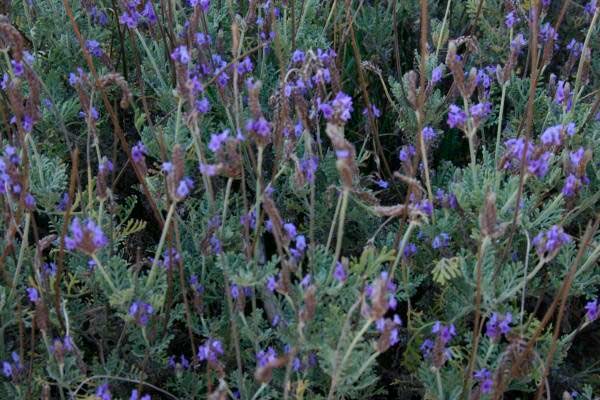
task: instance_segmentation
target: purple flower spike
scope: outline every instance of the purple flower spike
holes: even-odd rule
[[[214,363],[218,362],[218,357],[224,354],[223,346],[220,340],[212,339],[208,338],[203,345],[199,346],[198,350],[197,355],[199,361],[206,361],[210,363]]]
[[[533,239],[533,243],[536,248],[538,255],[541,257],[546,254],[547,255],[551,255],[555,253],[559,250],[561,246],[570,242],[571,240],[570,236],[564,232],[563,228],[556,225],[554,225],[546,232],[541,232]]]
[[[586,316],[590,322],[595,321],[600,315],[600,309],[598,306],[598,299],[594,299],[596,300],[590,301],[585,305],[586,315]]]
[[[147,325],[149,321],[150,317],[154,312],[153,308],[150,304],[137,300],[130,305],[129,311],[129,315],[134,319],[136,323],[143,327]]]
[[[171,59],[179,63],[184,64],[188,64],[190,61],[190,55],[186,46],[182,45],[178,47],[171,53]]]
[[[479,382],[481,391],[483,394],[487,394],[491,393],[493,386],[492,373],[485,368],[474,372],[474,378]]]
[[[35,303],[39,301],[40,297],[37,289],[33,287],[29,287],[31,288],[27,288],[26,291],[28,295],[29,300],[33,303]]]
[[[78,217],[74,217],[70,225],[69,230],[70,235],[65,238],[65,246],[71,251],[78,249],[86,254],[91,255],[108,244],[108,239],[97,224],[90,219],[86,220],[82,223]]]
[[[464,126],[466,121],[467,117],[465,113],[461,108],[454,104],[450,104],[449,111],[447,122],[451,128],[460,127]]]

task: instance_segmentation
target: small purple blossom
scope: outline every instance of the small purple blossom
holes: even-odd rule
[[[372,114],[374,118],[378,118],[381,117],[381,110],[377,108],[374,104],[371,104],[370,109]],[[368,108],[364,108],[362,113],[364,116],[368,116],[369,112]]]
[[[519,21],[519,19],[516,13],[517,12],[513,10],[506,14],[505,19],[505,24],[509,29],[514,27]]]
[[[40,299],[40,297],[37,289],[33,287],[30,287],[26,289],[26,290],[29,300],[33,303],[37,303]]]
[[[101,48],[99,42],[95,40],[87,40],[86,43],[86,48],[90,54],[91,54],[95,57],[101,57],[103,53]]]
[[[199,361],[218,362],[218,357],[223,355],[224,351],[222,343],[220,340],[208,338],[198,349],[197,356]]]
[[[444,69],[444,64],[441,64],[439,65],[433,69],[431,79],[431,85],[435,85],[442,81]]]
[[[502,335],[507,335],[510,331],[510,324],[512,321],[512,313],[507,313],[503,316],[500,314],[494,312],[486,324],[486,334],[490,339],[495,341],[499,341]]]
[[[585,308],[586,312],[586,316],[590,322],[592,322],[596,320],[600,315],[600,309],[598,306],[598,299],[596,299],[587,303],[586,302]]]
[[[430,142],[434,140],[436,138],[437,134],[435,130],[430,126],[427,126],[423,128],[422,133],[423,140],[426,142]]]
[[[225,129],[222,133],[212,134],[211,137],[208,147],[213,153],[216,153],[221,147],[225,142],[229,136],[230,131],[228,130],[230,129]]]
[[[132,148],[131,154],[132,158],[135,163],[140,163],[144,161],[145,157],[148,153],[148,151],[145,145],[140,141],[138,141]]]
[[[101,400],[111,400],[112,396],[110,391],[109,386],[106,382],[98,387],[95,393],[95,396]]]
[[[410,162],[411,158],[416,155],[416,150],[414,146],[413,145],[409,145],[407,146],[403,146],[400,151],[399,154],[399,159],[402,161],[406,162]]]
[[[461,108],[454,104],[451,104],[449,107],[448,119],[447,120],[448,125],[452,128],[458,127],[462,127],[465,123],[467,118],[466,114]]]
[[[261,350],[256,356],[257,362],[259,367],[263,367],[267,365],[268,363],[273,361],[277,359],[277,354],[273,347],[269,346],[265,352],[265,350]]]
[[[100,228],[93,220],[89,219],[85,220],[82,225],[81,220],[76,216],[71,222],[69,229],[70,235],[65,237],[65,245],[68,250],[72,251],[78,249],[86,254],[90,255],[108,244],[108,239]]]
[[[493,386],[492,373],[485,368],[474,372],[474,378],[479,382],[481,391],[483,394],[487,394],[491,393]]]
[[[299,64],[304,62],[305,58],[305,53],[301,50],[297,49],[292,53],[292,57],[291,58],[293,63],[295,63]]]
[[[186,46],[182,45],[178,47],[171,53],[171,59],[179,63],[183,64],[187,64],[191,61],[190,55]]]
[[[335,279],[339,282],[345,282],[347,278],[347,274],[346,270],[344,266],[341,262],[338,261],[334,270],[333,275],[334,279]]]
[[[149,304],[139,300],[132,303],[129,309],[129,316],[133,318],[138,325],[144,327],[148,324],[150,317],[154,312],[153,307]]]
[[[446,247],[450,246],[449,245],[450,238],[448,234],[444,232],[443,232],[436,236],[435,236],[432,242],[432,248],[437,250]]]
[[[561,246],[570,242],[571,240],[570,236],[563,231],[562,227],[555,225],[545,232],[541,232],[534,238],[532,243],[536,248],[538,254],[541,258],[545,254],[552,254],[559,250]]]

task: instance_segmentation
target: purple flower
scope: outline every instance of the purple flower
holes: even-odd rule
[[[519,19],[514,10],[506,14],[505,19],[505,24],[509,29],[514,27],[515,24],[519,22]]]
[[[230,289],[230,293],[233,299],[237,299],[239,298],[240,292],[239,288],[237,284],[231,284]]]
[[[437,83],[441,82],[442,78],[443,78],[444,64],[439,65],[433,69],[431,79],[431,83],[432,85],[436,85]]]
[[[109,384],[105,383],[100,386],[96,389],[95,396],[101,400],[110,400],[113,398],[109,389]]]
[[[90,219],[84,221],[83,225],[78,217],[74,217],[69,227],[69,231],[70,235],[65,237],[65,245],[68,250],[72,251],[77,249],[89,255],[94,253],[101,248],[108,244],[108,240],[98,225]]]
[[[144,395],[141,397],[140,397],[137,389],[134,389],[131,394],[130,399],[131,400],[151,400],[151,396],[149,395]]]
[[[37,289],[33,287],[29,287],[31,288],[27,288],[26,291],[28,295],[29,300],[33,303],[35,303],[39,301],[40,299],[39,294]]]
[[[150,304],[137,300],[130,305],[129,311],[129,315],[134,319],[136,323],[144,327],[148,324],[150,316],[154,313],[154,309]]]
[[[482,102],[484,103],[478,103],[471,106],[469,110],[471,115],[475,120],[480,121],[485,119],[491,112],[491,103],[487,102]]]
[[[11,64],[13,71],[14,75],[18,77],[19,76],[23,75],[24,71],[24,67],[22,63],[20,61],[16,60],[11,60]]]
[[[539,178],[541,178],[545,176],[549,169],[549,162],[554,153],[548,152],[544,152],[539,158],[535,159],[529,161],[528,166],[528,172]]]
[[[214,254],[218,254],[221,252],[222,246],[221,248],[221,243],[217,236],[216,235],[212,235],[209,241],[210,247],[211,245],[211,250],[213,253]]]
[[[208,10],[210,6],[210,0],[189,0],[189,2],[190,6],[194,7],[199,6],[204,12],[208,11]]]
[[[565,180],[565,183],[562,189],[562,194],[566,197],[572,197],[576,195],[580,188],[581,188],[582,184],[581,180],[576,176],[572,174],[569,174]]]
[[[406,162],[410,162],[411,157],[415,155],[416,155],[416,150],[414,146],[413,145],[409,145],[407,146],[403,146],[400,151],[399,155],[399,159],[402,161]]]
[[[430,126],[427,126],[423,128],[422,133],[423,140],[426,142],[430,142],[434,140],[436,138],[437,134],[435,130]]]
[[[408,258],[416,254],[417,252],[417,248],[415,244],[411,242],[409,242],[405,247],[403,252],[403,256],[406,258]]]
[[[201,361],[218,362],[218,357],[224,354],[224,350],[222,344],[220,340],[212,339],[208,338],[203,345],[199,346],[197,354],[198,359]]]
[[[381,115],[381,110],[377,108],[374,104],[371,104],[370,108],[371,110],[371,114],[372,114],[374,118],[379,118]],[[369,112],[368,108],[364,108],[362,113],[364,116],[368,116]]]
[[[456,334],[456,330],[454,324],[446,325],[442,325],[440,321],[436,321],[432,328],[432,333],[436,334],[443,344],[445,345],[450,342],[450,341]]]
[[[439,249],[444,247],[448,247],[450,239],[449,235],[447,233],[443,232],[433,238],[432,245],[433,249]]]
[[[142,16],[144,16],[150,25],[154,25],[157,21],[157,17],[152,6],[152,4],[149,0],[145,4],[144,8],[142,11]],[[141,399],[144,400],[144,398]]]
[[[419,348],[424,357],[426,358],[430,356],[432,351],[434,347],[434,342],[430,339],[425,339]]]
[[[265,138],[269,136],[271,132],[271,125],[265,118],[261,116],[256,120],[249,120],[246,124],[246,130],[249,132],[254,133],[260,137]]]
[[[160,260],[159,265],[168,270],[169,269],[175,266],[181,261],[181,257],[176,248],[172,247],[165,250],[162,255],[162,260]]]
[[[200,46],[209,45],[213,42],[211,36],[202,32],[200,32],[195,34],[195,40],[196,44]]]
[[[297,230],[294,224],[290,223],[286,223],[283,227],[286,232],[287,235],[290,239],[295,237],[297,233]]]
[[[572,40],[566,46],[567,50],[569,50],[570,56],[574,58],[578,58],[581,54],[581,52],[583,48],[583,44],[574,39],[570,39]]]
[[[346,270],[344,266],[341,262],[338,261],[334,270],[333,275],[334,279],[335,279],[339,282],[345,282],[347,278],[347,274]]]
[[[376,180],[375,182],[379,188],[383,189],[387,189],[389,187],[389,183],[386,181],[382,179],[378,179],[380,180]]]
[[[447,121],[448,125],[452,128],[457,127],[461,127],[465,124],[467,117],[464,111],[455,104],[451,104],[449,107],[449,112]]]
[[[474,372],[474,378],[479,382],[482,393],[487,394],[491,393],[493,386],[493,381],[491,377],[491,372],[484,368]]]
[[[592,0],[584,6],[584,11],[591,17],[593,16],[595,12],[597,7],[598,7],[597,0]]]
[[[486,324],[486,334],[490,339],[495,341],[499,341],[502,335],[507,335],[510,331],[510,324],[512,321],[512,313],[506,313],[503,317],[499,314],[494,312]]]
[[[188,64],[190,61],[190,55],[186,46],[182,45],[178,47],[171,53],[171,59],[179,63],[184,64]]]
[[[291,58],[293,63],[303,63],[305,59],[305,54],[303,51],[299,50],[295,50],[292,54],[292,56]]]
[[[265,285],[268,290],[272,293],[276,290],[277,284],[275,277],[271,276],[270,275],[267,279],[266,285]]]
[[[46,263],[42,264],[41,271],[43,276],[49,276],[54,277],[56,274],[57,267],[55,263],[53,262],[49,262],[51,263]]]
[[[563,129],[563,125],[556,125],[548,128],[543,132],[540,138],[541,142],[546,145],[553,145],[560,146],[562,143],[561,133]]]
[[[598,306],[598,299],[594,299],[596,300],[590,301],[585,305],[586,315],[586,316],[590,322],[595,321],[600,315],[600,310]]]
[[[510,46],[511,50],[512,51],[517,54],[520,54],[523,48],[523,47],[527,45],[527,41],[524,37],[523,34],[519,33],[515,37],[511,42]]]
[[[131,155],[132,153],[132,158],[135,163],[140,163],[144,161],[145,157],[148,153],[148,151],[144,144],[140,141],[138,141],[132,148]]]
[[[342,92],[338,92],[338,93],[334,99],[331,103],[337,114],[342,121],[347,122],[350,118],[353,110],[352,103],[352,98],[346,94]]]
[[[569,153],[569,160],[571,164],[571,167],[575,169],[579,169],[583,167],[582,162],[584,160],[585,150],[582,146],[577,151]]]
[[[261,350],[256,356],[257,361],[259,367],[263,367],[267,365],[268,363],[273,361],[277,359],[277,354],[275,350],[271,347],[269,346],[265,352],[265,350]]]
[[[104,11],[100,10],[98,10],[96,6],[92,6],[89,10],[89,14],[92,20],[92,23],[102,26],[104,26],[109,23],[108,22],[108,17]]]
[[[86,43],[86,48],[90,54],[91,54],[96,57],[101,57],[103,53],[101,48],[99,42],[95,40],[87,40]]]
[[[126,26],[131,29],[135,29],[140,22],[142,16],[136,9],[136,4],[129,3],[126,10],[120,15],[119,19],[119,23]]]
[[[204,97],[196,101],[195,106],[196,106],[196,110],[202,114],[204,114],[208,113],[211,109],[211,105],[209,101],[206,97]]]
[[[26,208],[30,210],[32,210],[34,209],[36,205],[36,201],[34,197],[31,193],[27,193],[24,200]]]
[[[554,225],[546,232],[541,232],[534,238],[532,243],[536,246],[537,253],[541,257],[545,254],[552,254],[559,250],[561,246],[570,242],[571,240],[570,236],[564,232],[563,228],[556,225]]]
[[[230,129],[225,129],[222,133],[212,134],[211,137],[208,147],[213,153],[215,153],[221,148],[222,144],[226,141],[229,136],[230,131],[228,130]]]
[[[200,163],[199,166],[199,170],[201,174],[209,176],[214,176],[217,174],[218,170],[218,166],[216,165],[206,164]]]
[[[3,375],[7,378],[8,378],[12,377],[13,373],[13,369],[12,365],[8,362],[7,361],[3,361],[2,364]]]
[[[295,248],[299,253],[304,252],[304,251],[306,248],[306,239],[304,235],[297,235],[295,239]]]
[[[316,172],[318,168],[318,158],[315,156],[309,157],[302,160],[300,164],[300,168],[306,180],[311,183],[314,182]]]
[[[558,40],[558,34],[549,22],[546,22],[545,24],[540,27],[539,34],[539,39],[542,43],[546,44],[545,43],[551,40],[555,42]]]

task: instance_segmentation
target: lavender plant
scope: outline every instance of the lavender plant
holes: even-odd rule
[[[600,135],[600,5],[597,1],[372,1],[262,0],[100,1],[39,0],[8,3],[0,9],[0,192],[2,209],[0,259],[0,398],[84,399],[414,399],[596,398],[598,356],[591,350],[598,339],[600,251]]]

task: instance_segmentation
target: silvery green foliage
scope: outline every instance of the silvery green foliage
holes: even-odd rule
[[[0,23],[1,63],[0,245],[0,398],[174,399],[361,399],[365,398],[494,399],[504,396],[593,399],[598,390],[595,375],[599,286],[600,109],[597,90],[600,70],[599,12],[596,3],[569,2],[554,40],[551,28],[562,14],[559,2],[470,1],[465,2],[268,0],[145,2],[62,2],[42,0],[9,4]],[[428,5],[425,59],[419,44],[423,6]],[[539,49],[532,49],[532,15],[538,15]],[[532,55],[539,69],[532,74]]]

